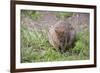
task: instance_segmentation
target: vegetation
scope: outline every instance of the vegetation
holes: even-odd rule
[[[85,33],[81,33],[77,34],[77,38],[75,39],[77,39],[75,43],[75,47],[67,51],[66,53],[62,54],[56,50],[49,44],[48,37],[47,38],[46,34],[38,32],[38,31],[28,29],[24,26],[22,26],[21,33],[21,62],[37,62],[52,61],[58,61],[62,60],[60,61],[67,60],[82,60],[89,59],[89,39],[88,41],[89,37],[88,32],[84,34]]]
[[[29,16],[31,19],[35,20],[40,19],[41,15],[38,11],[26,10],[22,10],[22,12],[25,16]]]
[[[81,32],[78,34],[77,35],[76,39],[77,37],[77,41],[75,42],[75,46],[76,47],[72,48],[73,52],[77,53],[80,57],[80,59],[89,59],[89,32],[87,31],[85,32]]]
[[[56,16],[61,19],[64,19],[69,17],[73,15],[73,13],[71,12],[59,12],[55,14],[57,15]]]

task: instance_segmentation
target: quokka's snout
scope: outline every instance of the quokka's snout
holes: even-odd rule
[[[67,23],[63,21],[60,21],[58,22],[54,25],[50,27],[48,35],[49,41],[52,46],[56,49],[57,49],[62,53],[66,52],[67,49],[71,48],[74,42],[75,38],[75,31],[71,24]]]

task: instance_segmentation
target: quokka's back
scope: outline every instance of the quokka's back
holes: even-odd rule
[[[60,21],[58,22],[54,25],[49,28],[49,32],[48,35],[50,44],[56,49],[58,49],[62,54],[64,52],[71,47],[72,47],[73,44],[75,39],[75,31],[71,24],[67,23],[63,21]]]

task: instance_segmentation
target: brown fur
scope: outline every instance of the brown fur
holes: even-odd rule
[[[58,23],[51,27],[50,27],[48,35],[50,44],[55,48],[57,49],[62,53],[66,51],[66,49],[70,48],[72,45],[74,41],[75,37],[75,31],[73,27],[72,28],[71,24],[63,22],[64,21],[59,21]]]

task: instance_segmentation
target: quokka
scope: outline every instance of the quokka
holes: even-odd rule
[[[62,53],[66,52],[66,50],[72,47],[75,40],[75,31],[71,24],[67,23],[63,21],[60,21],[58,22],[54,25],[50,27],[48,35],[49,41],[52,46],[56,49],[57,49]]]

